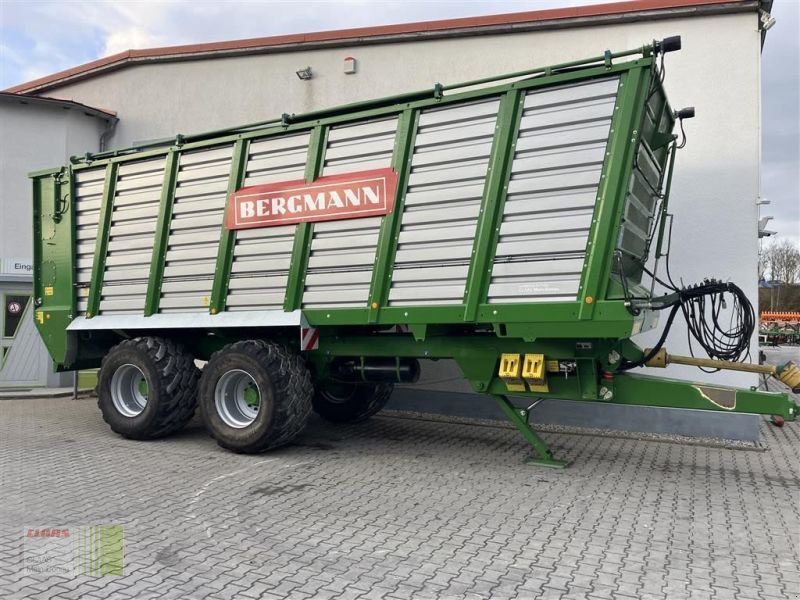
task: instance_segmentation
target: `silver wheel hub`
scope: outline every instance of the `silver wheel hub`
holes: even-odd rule
[[[111,397],[113,405],[120,414],[130,418],[140,415],[144,410],[147,404],[149,392],[148,383],[142,371],[136,366],[132,364],[124,364],[114,371],[111,381]]]
[[[231,427],[239,429],[247,427],[254,422],[257,417],[261,402],[261,391],[253,377],[243,370],[236,369],[228,371],[221,376],[215,387],[214,394],[216,411],[224,423]]]

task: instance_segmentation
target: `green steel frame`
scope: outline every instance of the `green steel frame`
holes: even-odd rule
[[[180,155],[177,150],[171,150],[166,157],[160,204],[159,214],[155,232],[155,240],[151,262],[144,312],[146,317],[158,313],[160,302],[162,281],[165,264],[168,240],[170,228]]]
[[[615,156],[617,160],[607,160],[601,173],[601,181],[587,249],[586,269],[580,286],[581,301],[577,319],[584,321],[594,318],[596,300],[604,298],[610,276],[614,249],[621,221],[626,189],[630,180],[634,156],[638,147],[641,118],[646,102],[642,98],[643,90],[649,90],[651,73],[642,69],[630,70],[621,80],[618,97],[611,126],[607,151],[607,159]]]
[[[533,452],[527,461],[530,464],[558,469],[566,467],[567,462],[555,459],[552,452],[541,437],[532,428],[529,423],[529,415],[530,409],[517,407],[504,395],[498,394],[493,396],[499,407],[506,416],[517,428],[532,448]]]
[[[224,311],[226,306],[228,287],[233,259],[233,253],[236,237],[236,231],[227,229],[223,222],[220,233],[220,240],[209,311],[213,314]],[[249,140],[238,140],[234,143],[230,177],[227,190],[228,201],[231,194],[241,187],[244,180],[249,146]]]
[[[105,271],[105,266],[113,206],[115,195],[119,164],[109,163],[106,167],[103,195],[98,226],[98,232],[92,272],[92,277],[86,313],[87,318],[97,314],[99,310],[102,289]]]
[[[499,223],[502,218],[508,184],[524,102],[524,95],[521,90],[513,89],[503,95],[500,106],[497,125],[487,173],[480,219],[472,253],[472,258],[467,279],[468,283],[464,300],[464,321],[476,321],[480,304],[486,297],[488,289],[499,232]]]
[[[672,133],[661,131],[647,111],[650,98],[656,97],[656,117],[670,110],[656,73],[652,46],[645,48],[491,78],[303,115],[293,115],[236,129],[179,138],[152,146],[89,156],[65,168],[34,172],[35,312],[38,327],[58,369],[97,367],[104,352],[122,336],[141,332],[95,332],[86,336],[67,335],[65,329],[76,315],[75,278],[75,206],[72,202],[75,174],[84,169],[105,167],[105,185],[86,318],[102,313],[101,296],[109,231],[119,166],[135,159],[166,157],[163,193],[155,238],[144,315],[154,315],[158,310],[179,160],[184,151],[234,144],[228,192],[239,189],[244,180],[250,141],[299,131],[311,134],[304,178],[311,183],[322,173],[328,133],[333,125],[393,115],[398,117],[392,165],[400,177],[394,210],[382,220],[367,304],[360,308],[303,310],[307,323],[320,329],[319,349],[305,355],[318,378],[331,377],[331,361],[337,357],[453,358],[475,390],[492,396],[534,449],[536,463],[561,467],[527,422],[527,411],[514,406],[498,369],[500,354],[538,354],[570,366],[569,373],[548,376],[548,390],[513,395],[780,415],[793,421],[797,408],[786,395],[743,390],[716,391],[713,386],[639,376],[619,371],[621,357],[636,361],[643,352],[628,340],[632,334],[651,325],[652,313],[631,314],[621,296],[613,263],[623,219],[627,192],[641,138],[648,140],[662,168],[667,188],[647,247],[657,234],[657,255],[661,254],[665,215],[675,153]],[[575,301],[528,304],[488,304],[486,298],[526,91],[539,88],[618,75],[620,82],[591,227],[578,297]],[[390,307],[387,303],[419,116],[422,109],[488,97],[501,100],[463,303],[444,306]],[[285,311],[301,310],[314,224],[297,224],[284,303]],[[233,340],[265,334],[297,347],[297,331],[208,331],[196,330],[181,331],[181,340],[201,358]],[[209,310],[212,315],[225,311],[236,233],[222,226]],[[616,64],[612,59],[636,54],[642,57]],[[395,325],[408,325],[409,333],[390,333]]]
[[[289,275],[284,303],[284,310],[289,311],[299,309],[301,305],[311,248],[314,224],[305,222],[297,225],[295,234]],[[324,164],[324,157],[327,141],[328,128],[323,125],[317,125],[311,132],[308,153],[305,170],[305,180],[312,183],[322,172]]]
[[[418,110],[408,109],[399,114],[398,127],[392,161],[392,166],[399,174],[399,178],[394,210],[384,219],[380,230],[369,296],[370,302],[370,310],[367,318],[369,323],[377,323],[387,301],[396,252],[400,225],[400,216],[403,212],[405,196],[404,192],[409,176],[419,114]]]

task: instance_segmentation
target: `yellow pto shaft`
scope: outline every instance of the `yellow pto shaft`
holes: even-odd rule
[[[780,366],[754,364],[677,355],[670,354],[663,348],[647,361],[646,366],[663,368],[670,364],[678,364],[718,369],[757,373],[774,376],[779,380],[791,388],[794,393],[800,393],[800,367],[790,361]],[[649,354],[650,350],[646,349],[644,354]]]

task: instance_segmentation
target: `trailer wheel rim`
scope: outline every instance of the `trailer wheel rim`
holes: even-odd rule
[[[111,382],[111,397],[113,405],[120,414],[130,418],[136,417],[144,411],[148,401],[149,389],[145,374],[134,364],[124,364],[114,371]]]
[[[214,393],[216,410],[219,416],[226,425],[239,429],[247,427],[254,422],[257,417],[261,402],[261,392],[259,387],[252,376],[245,371],[236,369],[228,371],[221,376],[216,385]]]

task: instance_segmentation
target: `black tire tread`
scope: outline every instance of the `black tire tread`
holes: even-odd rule
[[[324,381],[317,384],[317,392],[314,397],[314,409],[323,419],[336,423],[357,423],[365,421],[379,412],[386,406],[395,387],[390,383],[358,384],[356,396],[350,401],[342,404],[336,404],[329,401],[321,394],[319,388],[325,385]]]
[[[273,386],[274,396],[274,414],[270,434],[246,447],[230,445],[209,424],[210,420],[204,417],[207,429],[211,435],[221,447],[235,452],[246,453],[259,453],[285,445],[292,441],[305,427],[312,409],[311,399],[313,394],[313,385],[310,373],[303,359],[282,345],[271,341],[263,340],[246,340],[233,343],[213,354],[209,362],[215,361],[224,353],[236,352],[247,355],[265,367]],[[207,384],[201,375],[200,389],[204,390]],[[205,403],[201,403],[201,410],[205,411]]]
[[[164,338],[147,336],[125,340],[116,345],[102,360],[101,370],[116,349],[129,349],[143,353],[153,362],[159,375],[159,380],[155,382],[158,387],[159,399],[157,416],[147,431],[133,434],[119,429],[105,412],[98,396],[98,405],[105,421],[113,431],[129,439],[146,440],[164,437],[180,431],[194,416],[197,405],[197,384],[200,375],[192,357],[175,341]]]

